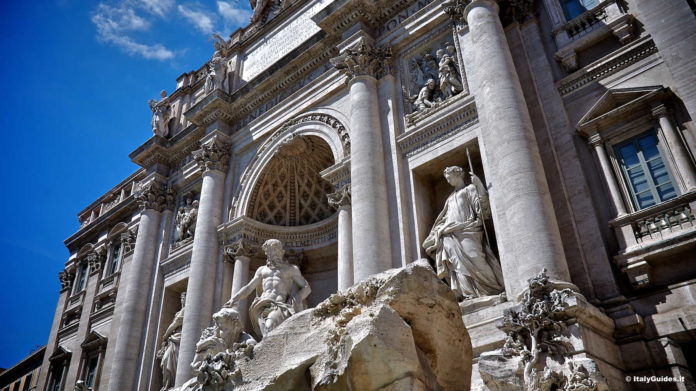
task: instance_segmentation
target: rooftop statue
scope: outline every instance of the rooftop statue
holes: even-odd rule
[[[454,166],[444,169],[444,177],[455,189],[447,199],[443,209],[436,219],[432,229],[423,244],[426,252],[436,260],[438,277],[446,279],[461,299],[466,299],[500,294],[504,290],[501,266],[484,238],[484,221],[489,209],[487,192],[483,184],[477,176],[470,172],[472,183],[467,186],[464,179],[465,175],[461,167]]]
[[[167,137],[169,132],[168,123],[171,116],[171,106],[165,101],[167,97],[167,92],[163,90],[160,93],[161,99],[159,102],[151,98],[148,103],[153,114],[151,124],[153,133],[163,137]]]
[[[302,275],[298,267],[288,263],[284,258],[284,250],[280,241],[276,239],[269,239],[261,247],[267,257],[266,265],[258,268],[252,280],[235,294],[224,306],[228,307],[237,308],[240,300],[249,296],[255,290],[257,294],[249,309],[249,314],[255,331],[262,336],[266,335],[285,320],[294,314],[306,308],[304,302],[311,292],[311,288]]]

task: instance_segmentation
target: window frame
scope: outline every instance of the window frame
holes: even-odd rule
[[[89,277],[89,265],[86,260],[83,260],[78,263],[74,281],[73,285],[73,289],[72,296],[76,295],[86,290],[87,285]]]
[[[113,275],[118,272],[121,266],[122,261],[123,257],[123,247],[121,241],[115,242],[109,246],[109,250],[107,262],[107,266],[105,272],[104,277],[108,277]],[[117,250],[119,252],[115,258],[114,254]]]
[[[614,141],[606,146],[614,163],[615,174],[618,179],[626,200],[631,200],[631,211],[637,212],[660,204],[682,195],[682,192],[674,174],[670,156],[666,147],[666,141],[659,126],[652,126],[645,130],[642,126],[640,131],[633,131],[624,135],[620,140]],[[651,172],[644,157],[642,155],[642,151],[638,152],[639,164],[648,179],[649,190],[655,202],[652,206],[640,207],[639,202],[633,187],[629,182],[627,168],[621,163],[622,159],[618,154],[618,149],[623,146],[632,143],[637,144],[639,138],[651,133],[657,141],[656,147],[664,165],[671,184],[675,192],[675,196],[669,199],[661,200],[657,189],[658,185],[654,183]]]

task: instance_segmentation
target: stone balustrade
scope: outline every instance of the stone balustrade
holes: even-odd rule
[[[604,0],[595,7],[555,28],[552,33],[557,46],[556,58],[567,72],[572,72],[578,69],[577,53],[597,43],[612,34],[618,38],[621,44],[628,43],[636,37],[633,22],[633,16],[627,13],[627,9],[622,4],[620,0]]]
[[[136,189],[139,178],[130,177],[129,180],[123,182],[93,203],[92,205],[79,214],[78,218],[80,222],[80,229],[84,228],[101,216],[105,214],[130,197],[132,197]]]
[[[623,253],[627,254],[644,247],[689,231],[696,231],[696,224],[693,211],[696,206],[696,192],[690,192],[676,198],[642,210],[622,216],[610,222],[614,228]]]

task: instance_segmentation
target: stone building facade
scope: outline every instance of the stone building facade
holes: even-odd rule
[[[33,391],[38,389],[38,384],[39,372],[41,368],[46,349],[41,346],[12,367],[6,370],[0,371],[0,391]]]
[[[545,268],[548,278],[573,296],[562,322],[573,341],[565,356],[592,360],[611,390],[694,389],[692,372],[696,367],[696,228],[693,211],[696,206],[696,19],[692,0],[271,0],[255,2],[254,21],[225,39],[217,38],[212,58],[199,69],[179,76],[175,91],[151,102],[153,136],[129,155],[141,168],[78,214],[80,229],[65,242],[71,254],[60,277],[61,289],[39,381],[40,390],[71,390],[76,386],[96,390],[158,390],[189,380],[196,343],[217,309],[245,285],[265,260],[259,246],[269,238],[279,239],[312,288],[310,307],[374,274],[428,257],[422,245],[451,190],[441,173],[447,166],[461,166],[481,178],[490,196],[491,219],[485,223],[487,238],[502,267],[505,294],[493,300],[464,300],[460,306],[473,348],[472,389],[490,389],[495,382],[479,366],[490,351],[509,346],[510,331],[499,324],[509,308],[533,299],[528,283]],[[168,338],[179,338],[175,371],[165,375],[160,366]],[[683,376],[681,382],[627,383],[626,376]]]

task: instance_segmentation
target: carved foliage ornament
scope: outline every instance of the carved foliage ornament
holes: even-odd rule
[[[327,194],[329,206],[330,205],[336,208],[340,208],[342,206],[350,206],[351,202],[351,186],[349,182],[343,186],[333,193]]]
[[[175,196],[174,191],[163,184],[156,181],[152,181],[146,184],[141,184],[140,189],[136,197],[137,200],[141,208],[146,209],[152,209],[160,212],[166,209],[173,209]]]
[[[106,251],[105,247],[99,247],[87,255],[87,261],[89,265],[89,270],[93,273],[99,272],[101,269],[106,259]]]
[[[234,243],[225,247],[225,253],[232,261],[238,257],[252,257],[260,254],[258,246],[253,245],[242,239],[240,239]]]
[[[390,47],[376,47],[368,43],[362,38],[357,43],[350,48],[345,49],[339,56],[331,59],[331,64],[338,70],[347,76],[345,83],[348,84],[354,77],[366,75],[378,78],[390,71],[390,62],[392,54]]]
[[[193,152],[194,159],[197,163],[199,168],[203,173],[211,170],[215,170],[224,172],[227,167],[229,159],[229,148],[228,144],[224,142],[216,136],[209,141],[203,144],[200,149]]]
[[[443,8],[444,12],[450,16],[454,22],[461,24],[466,24],[466,21],[464,17],[464,11],[467,5],[471,3],[471,0],[450,0],[443,3]]]

